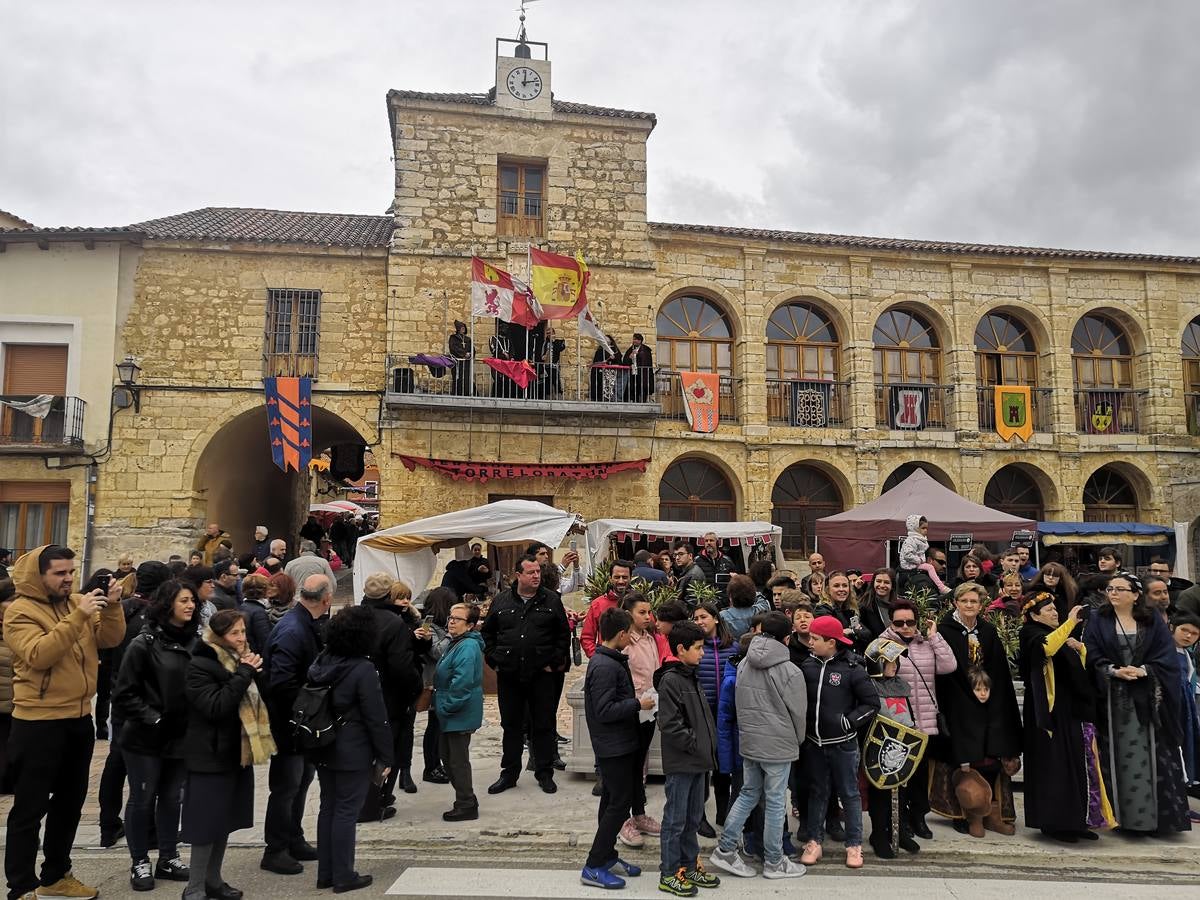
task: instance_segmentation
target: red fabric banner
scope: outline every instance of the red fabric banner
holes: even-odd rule
[[[537,376],[533,366],[524,360],[504,360],[493,358],[487,358],[483,361],[495,371],[509,378],[524,390]]]
[[[627,471],[645,472],[649,459],[588,463],[558,464],[486,462],[458,461],[425,458],[393,453],[409,471],[415,471],[416,467],[428,468],[450,476],[455,480],[465,479],[485,483],[490,479],[530,478],[581,479],[606,479],[609,475]]]

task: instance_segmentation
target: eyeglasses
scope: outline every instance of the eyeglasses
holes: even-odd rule
[[[457,622],[465,624],[470,620],[464,617],[452,616],[448,616],[447,619],[448,622]]]
[[[1119,587],[1110,585],[1105,588],[1105,593],[1108,594],[1120,592],[1124,592],[1137,593],[1134,589],[1127,587]]]
[[[902,628],[915,627],[915,620],[909,620],[893,620],[892,625],[897,628]]]

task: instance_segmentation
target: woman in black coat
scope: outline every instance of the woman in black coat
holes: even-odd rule
[[[130,883],[135,891],[152,890],[156,878],[187,882],[190,873],[178,854],[177,841],[186,770],[184,752],[189,710],[184,691],[192,651],[198,640],[199,606],[190,588],[175,580],[167,580],[155,592],[147,610],[146,624],[124,652],[112,703],[124,724],[119,741],[128,772],[129,796],[124,820],[131,860]],[[158,862],[152,871],[149,858],[152,811],[157,829]]]
[[[320,809],[318,817],[318,888],[333,887],[338,893],[370,886],[373,878],[354,871],[354,857],[357,819],[373,777],[377,784],[383,784],[393,764],[393,742],[378,673],[369,657],[376,640],[375,614],[369,607],[355,606],[342,609],[328,624],[325,649],[308,670],[309,684],[331,686],[332,711],[340,722],[333,745],[315,757],[320,785]]]
[[[187,787],[183,813],[183,836],[192,844],[191,877],[183,900],[239,900],[243,893],[225,883],[220,872],[230,832],[252,826],[254,789],[253,765],[266,763],[275,751],[267,711],[256,684],[262,668],[262,659],[248,648],[244,616],[234,609],[214,613],[188,667],[186,695],[190,710],[187,735]]]
[[[936,693],[940,710],[944,715],[950,734],[940,737],[932,751],[936,760],[931,780],[930,802],[933,810],[954,820],[960,831],[968,824],[953,784],[955,770],[966,766],[978,773],[991,788],[991,806],[982,823],[988,830],[1013,835],[1015,817],[1010,776],[1018,770],[1022,746],[1022,726],[1007,654],[995,627],[981,617],[987,591],[977,583],[965,582],[954,589],[953,608],[938,624],[938,630],[955,655],[958,667],[951,673],[936,676]],[[981,681],[989,682],[986,700],[980,699]]]

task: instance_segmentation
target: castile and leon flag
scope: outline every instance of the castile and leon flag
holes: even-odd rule
[[[472,316],[487,318],[497,318],[529,328],[535,328],[542,315],[529,287],[509,273],[477,257],[473,257],[471,290]]]

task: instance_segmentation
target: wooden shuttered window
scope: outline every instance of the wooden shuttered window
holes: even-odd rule
[[[64,345],[6,344],[4,348],[4,378],[3,393],[7,395],[28,395],[51,394],[58,396],[66,394],[68,347]]]
[[[50,543],[67,544],[71,482],[61,481],[20,481],[0,482],[0,545],[14,551],[14,558],[35,547]]]

